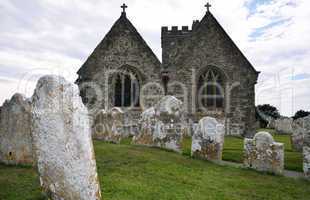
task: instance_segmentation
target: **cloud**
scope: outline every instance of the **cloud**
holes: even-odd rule
[[[17,91],[31,95],[36,81],[41,74],[50,73],[63,75],[72,82],[76,79],[76,72],[120,15],[120,5],[124,2],[117,0],[31,0],[27,1],[13,0],[2,0],[0,4],[0,103]],[[289,115],[301,108],[310,110],[310,97],[309,90],[305,84],[309,84],[310,64],[310,26],[309,22],[310,14],[308,10],[310,6],[310,1],[304,0],[213,0],[211,10],[218,20],[255,67],[261,73],[257,87],[257,103],[270,103],[280,106],[282,114]],[[205,12],[204,2],[200,1],[172,0],[145,1],[141,0],[128,0],[127,15],[160,59],[161,51],[160,30],[161,26],[184,25],[191,26],[193,20],[202,18]],[[289,92],[292,97],[285,97]]]

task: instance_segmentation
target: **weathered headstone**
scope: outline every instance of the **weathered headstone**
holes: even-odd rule
[[[141,114],[141,118],[139,123],[140,125],[140,129],[139,134],[135,135],[133,138],[133,143],[138,144],[150,146],[152,146],[154,145],[153,138],[154,130],[156,122],[155,111],[154,107],[152,107],[146,110]]]
[[[53,76],[44,76],[38,82],[32,100],[33,128],[33,138],[34,148],[41,185],[48,197],[54,200],[97,200],[101,199],[100,189],[97,174],[95,157],[91,135],[91,131],[87,109],[82,103],[77,86],[67,82],[64,78]]]
[[[94,140],[95,139],[101,140],[114,143],[120,143],[121,139],[126,137],[124,129],[124,112],[119,108],[112,108],[108,113],[104,110],[99,111],[99,112],[96,117],[95,122],[95,126],[93,136]]]
[[[281,143],[276,143],[273,138],[269,133],[265,132],[260,132],[255,135],[254,139],[245,139],[244,148],[245,153],[244,160],[244,165],[247,167],[255,169],[255,170],[269,172],[277,174],[282,174],[284,167],[284,145]]]
[[[306,140],[306,143],[310,143],[309,138],[307,141],[307,135],[310,131],[310,116],[306,116],[308,117],[301,118],[293,121],[293,134],[291,135],[291,139],[292,147],[296,150],[300,152],[302,152],[304,144],[304,140]]]
[[[305,177],[310,179],[310,146],[304,146],[303,149],[303,168]]]
[[[209,117],[205,117],[199,121],[199,125],[195,129],[194,136],[193,134],[192,141],[192,156],[195,157],[216,161],[222,160],[222,153],[224,141],[225,132],[224,125],[218,123],[216,119],[214,118]]]
[[[182,139],[184,134],[187,129],[184,125],[184,116],[183,103],[179,100],[172,96],[165,96],[156,104],[154,108],[150,108],[141,114],[141,119],[140,124],[141,130],[139,134],[133,138],[133,143],[138,144],[159,147],[181,152],[181,145]]]
[[[292,118],[281,118],[276,120],[274,126],[275,124],[275,130],[278,132],[276,133],[283,134],[292,134],[293,130],[292,128],[293,120]]]
[[[10,100],[5,102],[1,108],[0,113],[0,162],[7,164],[33,164],[32,140],[31,137],[31,108],[30,101],[20,94],[15,94]]]

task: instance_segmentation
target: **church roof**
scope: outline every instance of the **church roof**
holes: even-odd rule
[[[202,52],[203,54],[201,43],[208,44],[206,53],[212,53],[216,47],[222,48],[225,50],[221,53],[227,53],[233,56],[234,60],[238,59],[242,63],[241,66],[245,66],[250,68],[250,70],[257,74],[258,73],[253,66],[241,51],[235,43],[216,19],[213,14],[208,10],[201,21],[195,20],[192,27],[192,30],[187,30],[187,28],[185,32],[183,27],[182,30],[177,29],[177,27],[172,27],[172,30],[168,30],[168,27],[162,27],[162,34],[163,42],[162,40],[163,56],[163,68],[168,69],[172,66],[181,66],[184,62],[189,61],[197,57],[197,51],[201,57]],[[166,41],[174,41],[171,43],[177,43],[178,47],[172,48],[169,42]],[[178,49],[176,54],[176,49]]]
[[[203,28],[201,27],[208,27],[209,24],[214,24],[216,28],[218,28],[220,32],[222,32],[224,35],[229,41],[237,51],[240,55],[247,63],[254,72],[259,73],[253,66],[247,58],[242,52],[229,35],[217,20],[209,10],[209,8],[205,15],[201,21],[195,28],[194,32],[196,31],[200,31],[198,30]]]
[[[88,68],[92,67],[92,65],[88,65],[88,62],[95,54],[102,53],[109,48],[109,44],[111,43],[117,34],[118,36],[120,31],[124,32],[128,35],[130,35],[134,37],[136,41],[138,41],[142,47],[144,51],[148,52],[152,59],[154,59],[156,63],[157,62],[160,67],[161,63],[155,54],[142,37],[134,26],[126,16],[126,12],[122,12],[121,16],[120,17],[114,24],[110,30],[106,35],[103,40],[99,43],[93,52],[88,58],[87,60],[79,70],[77,73],[79,74],[79,75],[87,73],[86,74],[91,70]]]

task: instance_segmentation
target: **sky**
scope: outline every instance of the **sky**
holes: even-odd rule
[[[124,0],[14,0],[0,0],[0,104],[17,92],[22,93],[29,97],[32,95],[36,82],[40,76],[47,74],[55,74],[64,76],[67,80],[74,82],[77,77],[76,72],[119,17]],[[292,116],[299,109],[310,110],[310,0],[209,0],[212,6],[210,10],[256,69],[261,72],[256,88],[256,104],[271,104],[277,107],[284,116]],[[204,6],[207,2],[202,0],[158,0],[154,1],[138,0],[126,0],[128,17],[156,54],[161,60],[161,26],[191,26],[193,20],[202,18],[206,10]]]

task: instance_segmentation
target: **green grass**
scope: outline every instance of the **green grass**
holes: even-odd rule
[[[302,153],[294,151],[292,148],[291,144],[291,140],[289,135],[278,135],[274,130],[270,129],[261,129],[258,131],[266,131],[272,134],[276,142],[284,143],[285,153],[285,169],[290,170],[302,172],[303,171],[302,167],[303,163]],[[226,136],[225,139],[223,153],[223,160],[228,161],[239,163],[243,163],[243,152],[244,140],[242,137]],[[191,138],[185,138],[183,142],[183,154],[188,155],[190,155],[191,143]]]
[[[266,131],[272,134],[274,138],[275,141],[278,142],[284,143],[285,153],[285,169],[290,170],[303,172],[302,166],[303,164],[302,157],[302,153],[294,151],[292,148],[291,144],[291,140],[289,135],[278,135],[274,130],[268,129],[261,129],[258,131]],[[227,136],[229,137],[225,137],[224,147],[223,154],[223,160],[241,163],[243,162],[243,138],[237,137],[233,137]]]
[[[0,165],[0,200],[43,200],[44,198],[40,190],[38,178],[35,172],[31,167],[23,166],[15,167],[17,166],[8,166]]]
[[[104,199],[123,200],[165,200],[186,199],[201,200],[228,199],[232,200],[253,199],[283,199],[287,200],[294,199],[310,199],[310,183],[303,180],[297,180],[278,176],[274,176],[260,173],[254,171],[224,166],[219,166],[209,162],[205,161],[191,159],[190,157],[171,152],[168,152],[160,149],[135,146],[128,145],[128,141],[123,141],[121,145],[108,144],[103,142],[94,141],[99,178]],[[0,165],[0,200],[37,200],[44,199],[39,189],[38,178],[33,168],[28,167],[9,167]],[[238,148],[240,140],[233,139],[228,143],[231,148]],[[188,147],[189,141],[184,141],[184,147]]]

